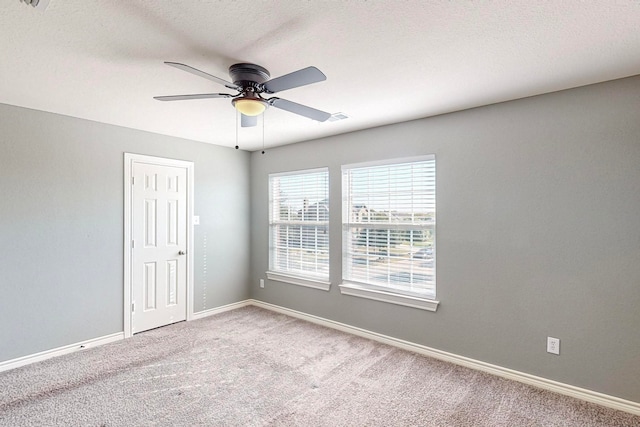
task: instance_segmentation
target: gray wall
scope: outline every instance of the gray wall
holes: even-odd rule
[[[195,214],[200,216],[201,225],[195,227],[195,288],[194,307],[196,312],[248,298],[249,192],[250,155],[246,152],[0,104],[0,362],[121,331],[123,327],[123,153],[127,152],[195,161]]]
[[[252,242],[251,297],[272,303],[471,358],[638,402],[640,393],[640,76],[601,84],[268,150],[266,154],[253,153],[251,159]],[[340,295],[341,266],[340,169],[341,164],[432,153],[437,157],[437,298],[442,302],[436,313],[347,296]],[[330,232],[332,289],[328,292],[267,280],[264,290],[257,286],[268,267],[268,173],[323,166],[330,167]],[[561,338],[561,356],[546,354],[546,336]]]

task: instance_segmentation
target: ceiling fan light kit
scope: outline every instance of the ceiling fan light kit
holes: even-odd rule
[[[332,114],[277,97],[263,98],[261,94],[270,94],[326,80],[326,76],[316,67],[308,67],[270,80],[270,72],[265,68],[256,64],[244,63],[233,64],[228,69],[233,83],[181,63],[164,62],[168,65],[215,82],[238,92],[237,94],[219,93],[163,96],[153,97],[157,100],[166,101],[217,98],[232,98],[232,104],[242,115],[241,127],[252,127],[258,125],[255,117],[261,114],[270,106],[318,121],[323,122],[330,118]]]
[[[261,114],[266,110],[267,106],[267,102],[259,98],[240,97],[232,100],[232,103],[237,110],[241,113],[247,116],[257,116]]]

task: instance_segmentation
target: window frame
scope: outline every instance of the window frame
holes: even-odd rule
[[[331,286],[330,277],[330,253],[329,234],[330,228],[329,213],[327,212],[326,220],[321,220],[309,221],[309,226],[316,227],[326,227],[327,244],[326,249],[322,252],[326,252],[327,264],[326,274],[315,274],[309,271],[292,269],[288,270],[278,269],[276,257],[275,228],[279,225],[287,225],[291,227],[304,227],[305,220],[290,220],[274,219],[274,206],[275,200],[274,193],[274,179],[277,178],[291,176],[300,176],[320,173],[324,173],[326,177],[326,187],[323,189],[326,195],[327,205],[329,204],[330,188],[329,167],[322,167],[317,168],[291,171],[272,173],[268,174],[268,207],[269,211],[268,236],[269,247],[268,252],[268,270],[266,273],[268,279],[311,288],[329,291]],[[317,258],[319,251],[316,246],[314,256]]]
[[[354,228],[354,224],[363,224],[352,221],[352,215],[351,190],[349,186],[350,171],[357,169],[383,167],[428,161],[436,162],[436,156],[432,154],[412,157],[392,159],[343,165],[341,169],[342,189],[342,218],[341,222],[342,230],[342,280],[339,286],[342,294],[407,306],[435,312],[440,302],[436,300],[436,238],[435,234],[436,226],[436,210],[434,206],[433,222],[428,225],[416,225],[414,220],[411,225],[401,225],[392,221],[384,222],[378,220],[365,228],[370,231],[374,229],[403,230],[431,229],[433,234],[433,265],[432,269],[434,290],[432,294],[425,292],[414,292],[383,285],[360,280],[351,273],[353,259],[350,249],[352,245],[350,232]],[[437,191],[436,185],[437,175],[433,177],[434,204]],[[434,173],[436,167],[434,162]]]

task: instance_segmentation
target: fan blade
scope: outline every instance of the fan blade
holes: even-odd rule
[[[318,68],[311,66],[306,68],[287,74],[265,82],[263,86],[267,93],[274,93],[314,83],[326,80],[326,77]]]
[[[218,83],[235,90],[240,90],[240,87],[230,82],[194,68],[190,66],[184,64],[172,62],[164,62],[166,64],[179,69],[193,74],[204,78]]]
[[[300,104],[290,101],[274,97],[268,100],[269,104],[274,107],[300,115],[317,121],[322,122],[326,121],[332,114],[319,110]]]
[[[229,98],[233,97],[233,95],[221,93],[212,93],[210,94],[200,94],[182,95],[164,96],[160,96],[154,97],[154,99],[162,101],[190,100],[197,99],[223,98]]]

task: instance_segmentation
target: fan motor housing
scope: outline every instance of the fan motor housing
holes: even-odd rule
[[[270,74],[268,70],[256,64],[244,63],[239,63],[230,66],[228,70],[234,84],[243,87],[256,87],[270,79]]]

